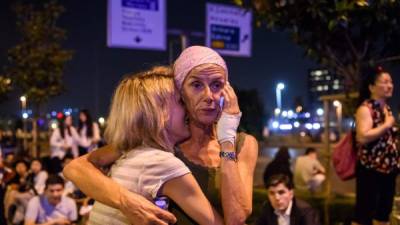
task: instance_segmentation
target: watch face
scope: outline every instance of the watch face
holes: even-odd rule
[[[223,158],[235,161],[237,161],[236,152],[225,152],[221,151],[220,153],[220,157]]]
[[[168,210],[169,202],[168,198],[163,196],[159,196],[161,197],[156,197],[154,200],[154,204],[160,208],[163,209]]]

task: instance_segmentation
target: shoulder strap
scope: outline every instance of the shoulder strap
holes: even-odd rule
[[[236,154],[239,154],[241,150],[241,148],[242,148],[246,137],[246,133],[242,132],[238,132],[240,133],[237,133],[236,143],[235,150]]]

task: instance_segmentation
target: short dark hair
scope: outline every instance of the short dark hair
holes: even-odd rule
[[[312,147],[308,147],[307,149],[306,147],[305,154],[306,155],[307,155],[311,153],[315,153],[318,151],[316,149]]]
[[[45,185],[45,189],[47,189],[49,185],[53,185],[58,184],[62,185],[64,188],[65,182],[64,184],[64,180],[61,176],[53,174],[51,175],[49,175],[48,179],[46,181]]]
[[[30,163],[25,160],[21,159],[20,159],[16,161],[15,161],[13,165],[13,166],[15,169],[17,165],[21,163],[25,165],[28,170],[30,166]]]
[[[284,174],[274,174],[266,181],[265,186],[267,189],[271,187],[274,187],[280,184],[282,184],[288,188],[290,190],[292,190],[294,187],[293,181],[292,180],[288,175]]]

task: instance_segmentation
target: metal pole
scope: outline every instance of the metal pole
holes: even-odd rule
[[[328,225],[330,220],[329,215],[330,196],[331,190],[331,186],[330,175],[331,171],[330,166],[331,157],[330,134],[330,124],[329,120],[330,120],[329,114],[330,106],[330,101],[328,100],[324,100],[324,141],[324,148],[326,156],[327,163],[325,164],[326,166],[326,189],[325,194],[324,215],[324,225]]]
[[[26,98],[25,96],[21,96],[21,99],[20,97],[22,111],[21,113],[23,125],[23,136],[22,134],[23,142],[23,151],[26,151],[27,149],[27,122],[25,117],[24,119],[24,113],[26,113]]]
[[[182,51],[187,48],[189,44],[189,40],[186,34],[184,33],[183,32],[180,36],[181,42],[181,47]]]
[[[337,108],[336,107],[337,113],[337,120],[338,126],[337,124],[338,128],[339,138],[341,137],[342,131],[342,104],[339,104]]]

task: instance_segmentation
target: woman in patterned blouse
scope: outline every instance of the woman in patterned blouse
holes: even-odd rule
[[[356,197],[355,216],[353,224],[359,224],[368,225],[370,224],[389,225],[389,218],[393,203],[393,199],[395,192],[395,181],[400,164],[400,159],[399,154],[396,148],[396,136],[395,119],[390,108],[387,104],[387,100],[392,97],[393,89],[393,82],[390,74],[381,67],[374,69],[369,69],[364,73],[365,77],[360,90],[359,106],[356,113],[356,139],[358,146],[358,160],[356,170]]]

